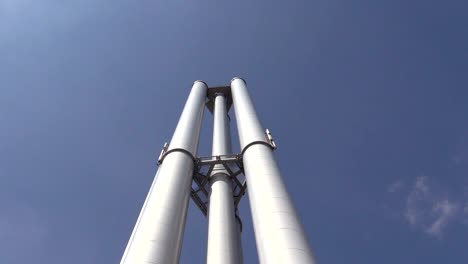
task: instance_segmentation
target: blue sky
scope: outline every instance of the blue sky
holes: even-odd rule
[[[245,77],[262,123],[272,131],[279,146],[276,154],[287,185],[320,263],[468,263],[468,223],[468,22],[466,1],[377,1],[373,0],[257,1],[216,2],[212,1],[98,0],[64,1],[0,0],[0,263],[118,263],[156,170],[155,161],[164,142],[170,139],[193,80],[201,79],[212,85],[227,85],[233,76]],[[181,263],[204,263],[206,242],[206,220],[191,203],[185,234]],[[241,201],[245,263],[257,263],[248,199]],[[206,111],[199,155],[209,155],[211,147],[211,116]],[[237,134],[233,131],[234,146],[238,146]]]

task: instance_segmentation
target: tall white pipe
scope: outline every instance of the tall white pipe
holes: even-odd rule
[[[314,257],[309,245],[304,231],[290,197],[286,189],[271,148],[265,144],[251,143],[256,142],[266,142],[266,138],[247,90],[245,81],[239,78],[234,78],[231,82],[231,89],[240,142],[243,155],[244,172],[248,185],[249,199],[253,221],[259,259],[261,264],[311,264],[315,263]]]
[[[232,182],[227,172],[222,165],[215,165],[210,177],[210,182],[211,190],[209,200],[209,209],[208,213],[209,217],[208,236],[207,259],[207,264],[242,264],[242,254],[239,224],[235,217],[235,210],[232,189]],[[213,115],[214,115],[213,141],[212,156],[220,155],[231,154],[231,149],[230,128],[227,113],[226,97],[221,94],[217,94],[215,98]]]
[[[189,199],[194,165],[193,159],[196,155],[207,90],[206,84],[201,81],[196,81],[193,86],[183,110],[169,146],[167,155],[164,159],[158,170],[137,221],[120,263],[125,264],[175,264],[179,262],[180,253]]]

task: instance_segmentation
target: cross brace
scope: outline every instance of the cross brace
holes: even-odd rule
[[[247,186],[245,178],[243,175],[243,166],[240,154],[231,154],[225,155],[204,157],[200,157],[195,160],[195,164],[193,176],[193,180],[191,190],[191,197],[192,199],[204,215],[207,216],[209,199],[209,177],[215,165],[222,165],[231,179],[233,184],[233,194],[236,211],[237,213],[237,207],[243,195],[245,194]]]
[[[158,166],[162,163],[167,154],[177,151],[182,152],[190,156],[194,161],[194,169],[192,177],[191,194],[191,198],[204,215],[207,216],[208,212],[209,194],[210,187],[208,183],[215,165],[222,165],[232,181],[235,210],[236,217],[241,225],[242,230],[242,224],[238,215],[238,205],[241,199],[245,194],[247,187],[247,185],[243,167],[242,156],[246,149],[255,144],[261,144],[269,146],[274,150],[277,146],[268,128],[265,132],[265,141],[255,141],[248,144],[244,148],[240,154],[233,154],[202,157],[195,158],[191,153],[186,150],[178,148],[170,150],[168,150],[169,144],[165,143],[157,162]]]

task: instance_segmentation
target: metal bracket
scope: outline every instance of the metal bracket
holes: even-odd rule
[[[191,198],[204,215],[207,216],[209,199],[209,179],[215,165],[222,165],[231,179],[233,184],[233,195],[236,212],[239,203],[247,188],[245,177],[243,174],[243,169],[242,158],[240,154],[231,154],[229,155],[223,155],[204,157],[200,157],[195,160],[195,164],[191,192]]]
[[[169,144],[166,142],[164,145],[158,158],[157,165],[160,166],[163,162],[166,156],[173,152],[181,152],[187,155],[192,159],[194,163],[196,162],[196,158],[193,156],[191,152],[185,149],[181,148],[173,148],[169,150]]]
[[[214,110],[214,101],[217,94],[223,94],[226,98],[227,107],[228,113],[233,103],[231,91],[231,87],[229,86],[219,86],[217,87],[210,87],[207,91],[207,100],[208,98],[206,105],[208,109],[212,114]]]
[[[169,150],[169,144],[166,142],[163,147],[158,158],[157,165],[161,165],[167,155],[177,151],[185,153],[191,157],[194,161],[194,169],[192,177],[191,194],[191,199],[206,217],[208,213],[209,193],[210,188],[208,183],[213,170],[216,165],[222,165],[227,174],[232,181],[235,212],[235,216],[239,223],[242,231],[242,222],[238,214],[238,206],[242,197],[246,194],[247,187],[242,160],[242,154],[233,154],[204,157],[194,158],[191,153],[186,150],[177,148]],[[272,137],[268,144],[274,144]]]
[[[274,150],[278,147],[277,146],[274,139],[273,138],[272,134],[270,133],[269,129],[266,129],[265,133],[268,144],[269,143],[273,150]]]
[[[266,128],[265,135],[265,140],[259,140],[251,142],[245,146],[242,150],[240,155],[242,157],[248,148],[254,145],[258,144],[265,145],[274,150],[278,147],[277,146],[269,130],[267,129]]]
[[[232,179],[233,194],[236,216],[242,229],[242,223],[237,213],[238,205],[247,188],[246,180],[243,171],[242,154],[237,154],[221,155],[205,157],[194,158],[190,152],[184,149],[176,148],[169,150],[169,144],[166,142],[163,147],[158,158],[157,165],[160,166],[163,162],[165,157],[172,152],[182,152],[190,156],[194,161],[194,169],[192,177],[191,194],[191,198],[204,215],[207,216],[209,199],[209,181],[211,173],[216,165],[221,165],[225,168],[226,174]]]
[[[169,146],[169,145],[166,141],[165,143],[162,150],[161,150],[160,154],[158,158],[157,164],[160,165],[162,163],[163,159],[164,158]]]

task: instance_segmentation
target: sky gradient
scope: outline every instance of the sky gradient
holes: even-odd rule
[[[270,129],[278,144],[276,155],[289,191],[320,263],[386,263],[468,264],[468,60],[468,4],[462,0],[434,1],[317,0],[312,1],[241,1],[222,3],[218,1],[94,0],[67,1],[0,0],[0,263],[118,263],[122,255],[156,170],[156,160],[165,141],[170,139],[194,80],[205,80],[210,86],[227,85],[234,75],[245,78],[262,124]],[[181,263],[205,263],[207,221],[191,202],[186,227]],[[258,263],[247,196],[240,204],[244,228],[243,237],[245,264]],[[206,110],[199,151],[200,157],[211,152],[212,116]],[[235,122],[232,127],[234,152],[239,151]]]

